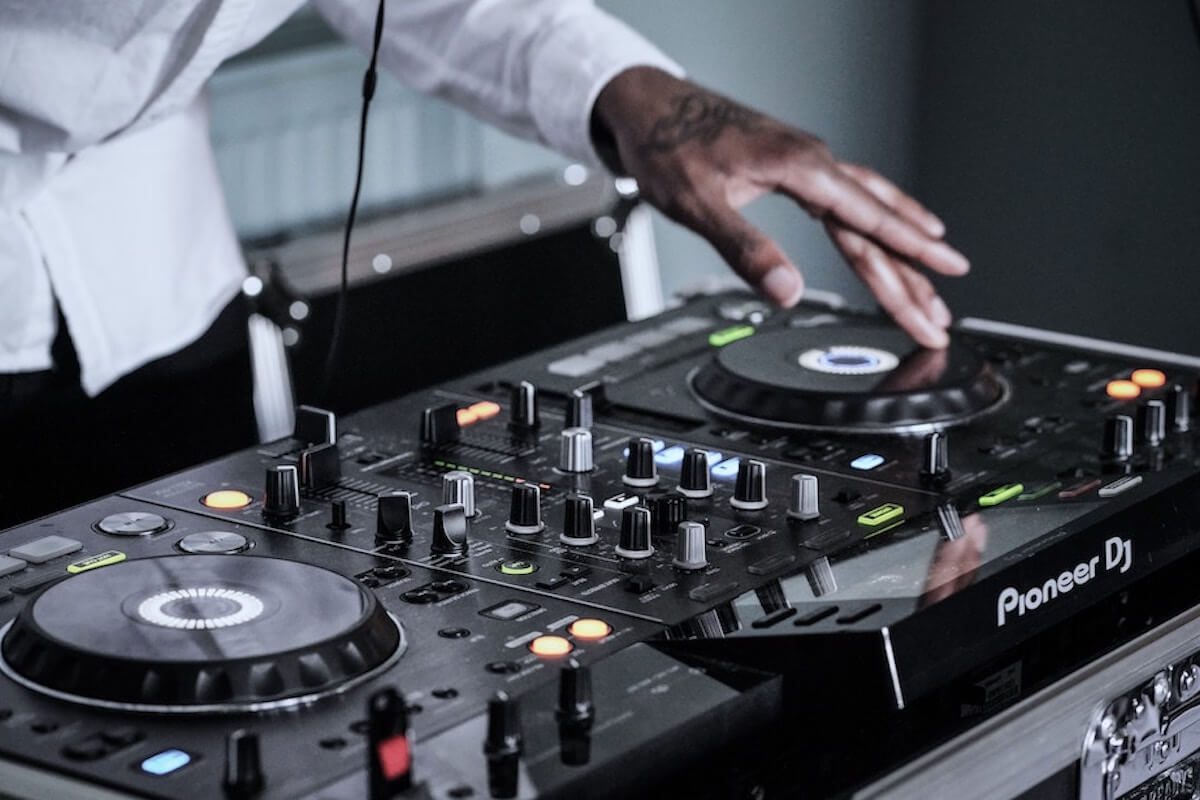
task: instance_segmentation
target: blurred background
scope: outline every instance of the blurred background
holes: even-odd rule
[[[974,261],[970,277],[940,284],[956,315],[981,316],[1176,350],[1200,352],[1200,194],[1200,44],[1186,0],[1011,0],[1007,2],[829,0],[600,0],[600,5],[647,35],[702,82],[823,137],[841,157],[871,165],[911,190],[948,222],[949,238]],[[232,214],[249,248],[340,224],[351,186],[363,54],[340,42],[307,8],[259,46],[224,65],[210,84],[213,136]],[[388,78],[373,105],[364,201],[369,214],[414,209],[460,197],[503,194],[523,182],[572,174],[559,156],[481,125],[456,109],[413,93]],[[748,213],[804,267],[810,286],[837,291],[856,305],[870,305],[870,298],[836,256],[818,227],[787,201],[771,197],[753,205]],[[704,242],[654,213],[651,224],[664,297],[727,271]]]

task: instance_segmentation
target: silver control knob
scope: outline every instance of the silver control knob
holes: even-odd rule
[[[818,492],[819,484],[817,476],[809,474],[796,474],[792,476],[787,513],[788,517],[800,520],[812,520],[820,517]]]
[[[593,471],[593,459],[592,436],[591,431],[582,427],[571,427],[563,430],[561,434],[559,467],[563,472],[572,473],[583,473]]]
[[[474,478],[469,472],[458,470],[443,474],[443,482],[442,505],[448,505],[457,504],[462,506],[466,517],[474,517],[476,513]]]
[[[676,542],[676,550],[673,564],[678,568],[691,571],[703,569],[707,565],[706,548],[706,533],[705,526],[699,522],[685,521],[678,526],[678,534]]]

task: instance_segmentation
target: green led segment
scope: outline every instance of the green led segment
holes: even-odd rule
[[[1018,499],[1021,501],[1032,501],[1037,500],[1063,487],[1060,481],[1053,481],[1042,486],[1033,488],[1019,495]]]
[[[860,515],[857,520],[859,524],[868,527],[875,528],[903,517],[905,510],[903,506],[893,503],[886,503]]]
[[[755,332],[755,328],[750,325],[737,325],[714,332],[709,337],[708,342],[714,347],[723,347],[733,342],[752,336]]]
[[[503,574],[513,576],[520,576],[532,574],[537,570],[537,566],[531,562],[518,560],[502,562],[499,566],[499,571]]]
[[[1024,492],[1024,485],[1020,483],[1013,483],[993,490],[981,496],[978,501],[980,506],[987,507],[995,506],[1007,501],[1019,495]]]

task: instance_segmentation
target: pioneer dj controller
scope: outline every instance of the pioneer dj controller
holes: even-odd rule
[[[590,797],[682,792],[712,797],[850,793],[1200,601],[1192,575],[1200,557],[1200,437],[1192,417],[1200,360],[981,322],[959,325],[947,351],[923,351],[880,318],[814,302],[776,313],[744,294],[699,297],[659,317],[623,325],[340,419],[318,408],[299,408],[294,435],[7,531],[0,538],[0,793],[35,796],[272,797]]]

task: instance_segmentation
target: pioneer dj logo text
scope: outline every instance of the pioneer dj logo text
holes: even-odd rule
[[[1075,588],[1095,579],[1098,575],[1100,559],[1104,560],[1104,573],[1116,570],[1122,575],[1132,567],[1132,539],[1112,537],[1105,541],[1103,553],[1064,571],[1056,577],[1050,578],[1040,585],[1021,591],[1014,587],[1007,587],[1000,592],[997,601],[997,626],[1003,628],[1013,611],[1019,617],[1036,610]]]

